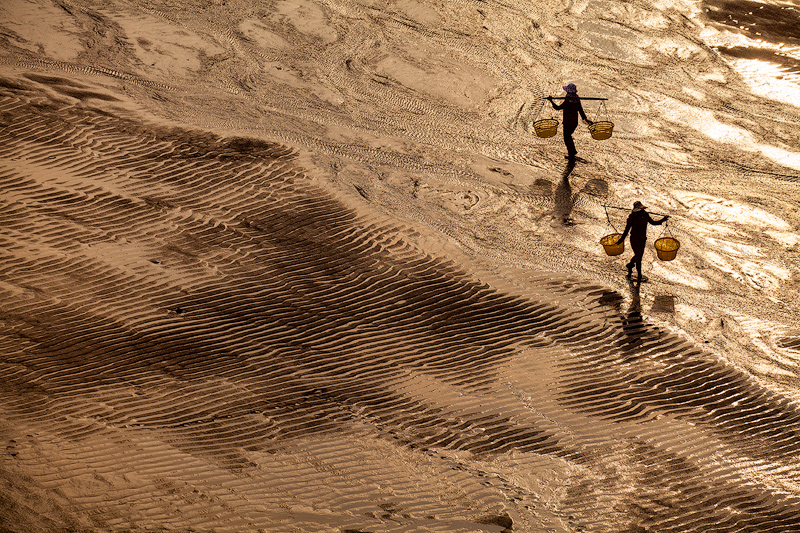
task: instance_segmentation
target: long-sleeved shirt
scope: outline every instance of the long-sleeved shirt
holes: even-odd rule
[[[565,97],[564,102],[560,104],[556,104],[551,101],[553,108],[557,110],[563,110],[563,121],[565,125],[571,124],[578,125],[578,119],[579,113],[582,120],[589,122],[584,111],[579,97],[576,95],[574,96],[569,96]]]
[[[637,209],[630,213],[627,219],[626,227],[620,240],[624,240],[626,236],[630,233],[631,242],[645,242],[647,229],[648,224],[659,225],[666,221],[666,217],[656,222],[644,209]]]

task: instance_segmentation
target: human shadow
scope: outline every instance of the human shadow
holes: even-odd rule
[[[631,301],[627,311],[622,316],[623,348],[634,348],[642,342],[642,337],[645,333],[645,324],[643,319],[640,292],[640,288],[641,282],[633,278],[628,278]]]
[[[575,159],[569,159],[561,175],[561,179],[554,192],[554,217],[564,225],[575,225],[571,215],[577,194],[573,193],[572,187],[569,181],[569,177],[575,166]]]

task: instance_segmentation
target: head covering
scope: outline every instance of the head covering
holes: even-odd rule
[[[575,84],[571,83],[567,85],[562,87],[569,95],[577,95],[577,88]]]
[[[634,201],[633,208],[634,210],[639,209],[645,209],[645,207],[642,203],[641,201],[636,201],[635,203]]]

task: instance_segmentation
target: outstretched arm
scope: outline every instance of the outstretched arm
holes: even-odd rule
[[[582,119],[586,122],[590,124],[590,126],[594,122],[587,118],[581,103],[579,99],[578,101],[578,110]]]
[[[649,222],[651,224],[656,225],[660,225],[667,221],[670,218],[669,215],[664,216],[661,220],[657,221],[653,220],[648,214]]]
[[[632,226],[631,220],[629,216],[626,225],[626,227],[622,235],[615,244],[619,244],[623,242],[627,236]]]
[[[555,104],[555,103],[552,96],[548,96],[547,98],[551,104],[553,108],[553,109],[558,110],[562,109],[565,102],[561,104]]]

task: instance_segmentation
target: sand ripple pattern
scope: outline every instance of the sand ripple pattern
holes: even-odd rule
[[[412,246],[413,231],[323,189],[304,174],[292,149],[251,139],[223,139],[201,132],[152,126],[39,99],[21,85],[5,83],[0,94],[0,183],[2,187],[0,364],[4,377],[0,389],[4,513],[0,526],[12,530],[70,530],[363,531],[557,531],[760,532],[799,531],[799,406],[676,336],[649,325],[613,291],[542,277],[554,298],[525,298],[499,290],[451,261]]]

